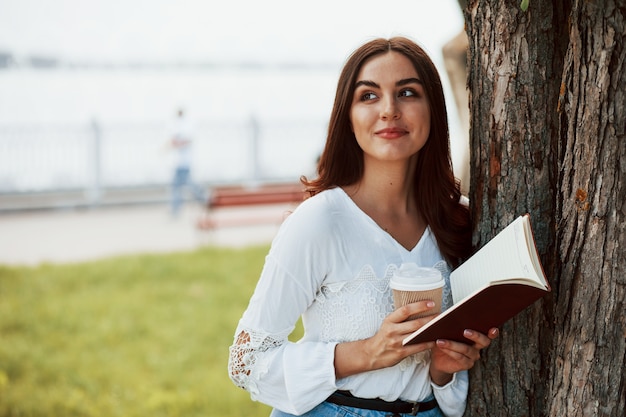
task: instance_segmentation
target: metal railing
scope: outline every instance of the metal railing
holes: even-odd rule
[[[107,124],[94,121],[83,125],[76,125],[0,126],[0,210],[7,207],[19,210],[19,204],[12,204],[25,196],[44,195],[74,195],[73,200],[80,199],[82,204],[97,205],[103,202],[112,194],[122,195],[118,190],[131,190],[127,195],[142,194],[136,190],[163,189],[168,187],[172,174],[172,153],[167,145],[170,134],[168,123],[148,123]],[[326,121],[312,120],[260,121],[251,116],[248,120],[232,121],[199,121],[194,123],[193,176],[195,182],[208,186],[223,184],[255,184],[271,182],[297,181],[300,176],[314,174],[316,159],[323,146],[326,132]]]

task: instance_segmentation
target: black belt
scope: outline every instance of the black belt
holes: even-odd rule
[[[345,406],[393,413],[396,414],[405,414],[416,415],[421,411],[428,411],[438,406],[437,401],[434,399],[424,402],[410,402],[401,400],[397,400],[392,402],[385,401],[381,399],[366,399],[355,397],[348,391],[335,391],[326,401],[339,405]]]

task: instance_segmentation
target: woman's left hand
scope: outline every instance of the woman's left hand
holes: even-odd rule
[[[436,384],[441,386],[446,384],[452,379],[452,375],[457,372],[471,369],[480,358],[480,350],[489,346],[492,340],[498,337],[498,328],[491,328],[487,335],[471,330],[466,330],[464,336],[474,343],[468,344],[447,340],[437,340],[436,345],[431,351],[431,359],[430,372],[431,380]]]

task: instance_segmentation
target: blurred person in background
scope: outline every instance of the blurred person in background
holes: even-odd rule
[[[431,301],[416,302],[394,310],[389,279],[405,261],[439,269],[445,279],[443,310],[451,305],[449,273],[471,254],[471,229],[469,208],[452,171],[447,114],[441,81],[436,68],[423,49],[409,39],[398,37],[390,39],[375,39],[361,46],[348,58],[339,79],[326,142],[315,180],[301,179],[310,197],[298,206],[281,225],[268,254],[257,286],[237,327],[230,350],[229,374],[234,383],[250,392],[252,399],[273,406],[272,417],[292,416],[323,417],[343,415],[374,417],[416,415],[423,417],[463,416],[468,392],[468,371],[480,359],[480,351],[498,336],[498,329],[490,329],[487,335],[468,329],[465,333],[468,344],[444,340],[404,346],[401,341],[435,316],[407,320],[411,315],[429,311],[435,304]],[[305,335],[299,342],[291,342],[288,338],[301,317]]]
[[[173,125],[170,146],[176,152],[174,164],[174,172],[171,186],[170,207],[171,215],[175,218],[179,216],[184,200],[183,193],[186,188],[190,190],[195,200],[205,206],[207,202],[207,192],[193,181],[192,176],[192,161],[193,157],[192,152],[193,130],[190,122],[185,114],[183,109],[179,109]]]

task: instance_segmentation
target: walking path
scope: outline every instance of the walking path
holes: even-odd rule
[[[118,255],[144,253],[163,253],[192,250],[204,246],[239,247],[269,243],[287,214],[297,206],[293,203],[273,204],[217,208],[207,215],[200,208],[187,205],[178,219],[170,218],[167,206],[163,204],[155,205],[61,211],[51,210],[0,215],[0,265],[35,265],[46,262],[59,263],[86,261]],[[209,223],[215,227],[201,229],[196,226],[199,220],[204,220],[205,227]]]

